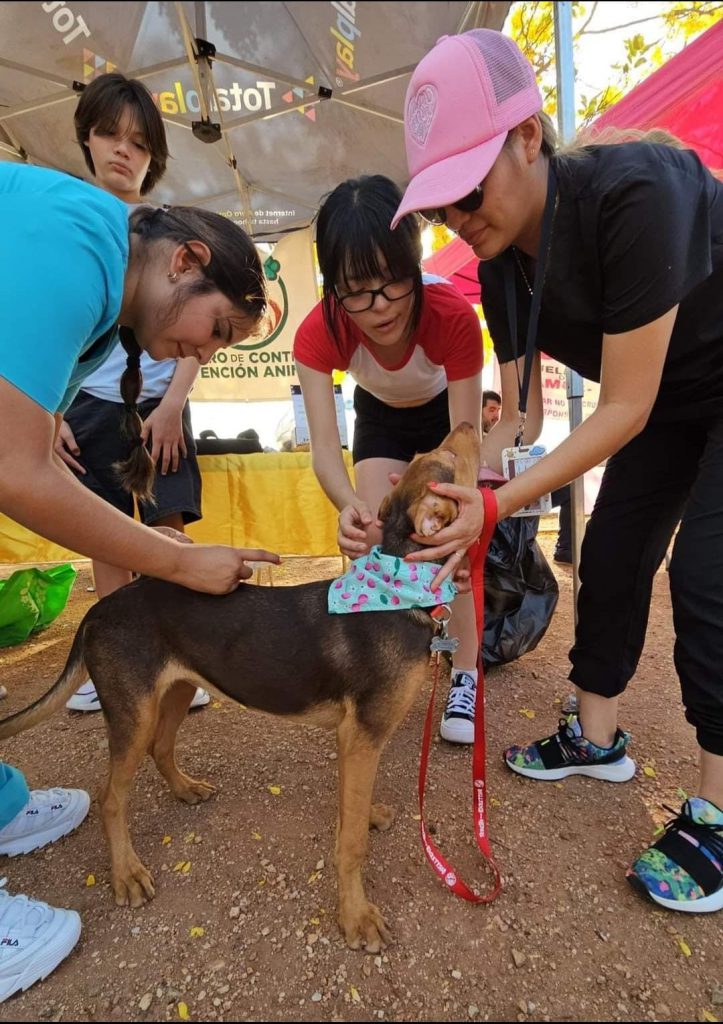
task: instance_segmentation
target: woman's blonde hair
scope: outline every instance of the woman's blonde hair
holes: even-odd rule
[[[542,110],[538,115],[542,129],[542,155],[548,158],[556,154],[568,156],[581,155],[586,147],[593,145],[613,145],[636,141],[666,145],[678,149],[687,149],[686,144],[664,128],[640,129],[632,127],[622,128],[611,126],[597,130],[592,126],[585,127],[579,131],[569,144],[559,145],[556,129],[550,116]]]

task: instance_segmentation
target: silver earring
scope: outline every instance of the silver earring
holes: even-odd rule
[[[175,272],[169,272],[167,275],[169,280],[174,283],[178,280],[178,274]]]

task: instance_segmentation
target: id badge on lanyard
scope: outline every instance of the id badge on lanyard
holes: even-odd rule
[[[523,445],[526,417],[527,401],[536,342],[545,272],[550,248],[552,226],[557,202],[557,183],[553,166],[550,162],[548,173],[548,187],[541,234],[526,340],[523,378],[519,385],[519,405],[520,421],[515,446],[502,450],[502,462],[503,474],[507,480],[511,480],[537,463],[547,453],[543,445]],[[515,271],[510,252],[504,262],[504,278],[510,340],[516,352],[518,334]],[[547,513],[552,509],[551,496],[547,493],[528,505],[515,512],[513,516],[533,516]]]

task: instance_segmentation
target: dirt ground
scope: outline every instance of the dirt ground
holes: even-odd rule
[[[572,578],[570,569],[554,566],[562,589],[558,611],[538,651],[487,676],[487,701],[491,840],[504,876],[504,892],[490,906],[470,906],[444,889],[426,862],[420,843],[416,789],[422,722],[429,693],[422,694],[383,756],[375,798],[396,805],[398,817],[390,832],[372,833],[366,877],[369,897],[381,907],[396,939],[381,957],[347,950],[335,924],[336,891],[332,861],[336,793],[334,736],[247,712],[225,699],[191,714],[179,737],[181,766],[219,787],[216,797],[197,808],[176,803],[147,759],[132,797],[131,824],[137,850],[156,878],[157,898],[141,910],[115,909],[110,892],[108,859],[95,805],[78,831],[43,851],[3,862],[9,889],[80,911],[84,931],[77,949],[47,980],[2,1005],[0,1020],[159,1021],[184,1019],[215,1021],[508,1021],[715,1020],[723,1017],[723,944],[720,915],[677,915],[653,908],[634,894],[624,880],[625,868],[668,815],[662,805],[680,806],[680,789],[695,791],[696,762],[693,732],[684,722],[672,660],[672,628],[666,573],[658,573],[645,653],[637,677],[624,700],[624,726],[631,731],[639,772],[631,783],[619,786],[576,777],[557,784],[528,781],[505,769],[500,754],[506,744],[550,734],[556,727],[560,701],[568,694],[566,654],[572,632]],[[96,789],[107,768],[103,716],[62,712],[44,725],[7,743],[1,756],[23,769],[34,787],[61,785]],[[432,750],[426,811],[440,848],[468,881],[489,885],[471,830],[470,750],[437,742]],[[0,652],[0,680],[9,691],[0,716],[22,707],[46,689],[60,670],[79,619],[94,600],[87,563],[79,563],[80,573],[66,614],[32,642]],[[340,560],[289,560],[274,573],[276,586],[337,575]]]

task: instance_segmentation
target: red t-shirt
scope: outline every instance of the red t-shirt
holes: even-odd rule
[[[483,365],[483,348],[480,322],[473,308],[450,283],[440,278],[425,278],[423,307],[420,321],[400,363],[393,367],[382,367],[369,348],[367,338],[343,309],[339,310],[336,342],[324,323],[322,303],[318,303],[297,329],[294,345],[295,361],[315,370],[330,374],[335,370],[347,370],[359,385],[379,400],[389,404],[412,401],[430,401],[446,388],[447,382],[473,377],[480,373]]]

